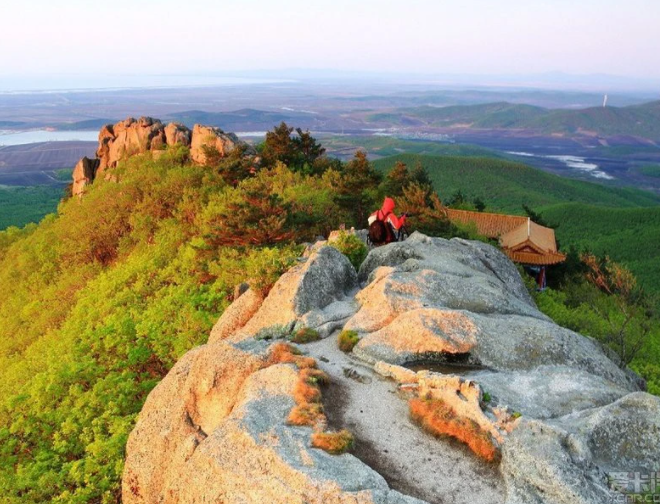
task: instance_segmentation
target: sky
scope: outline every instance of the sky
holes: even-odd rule
[[[320,69],[398,73],[402,75],[433,74],[510,75],[562,72],[572,74],[607,74],[642,80],[660,80],[660,0],[403,0],[272,0],[107,0],[99,3],[87,0],[24,0],[3,2],[0,12],[0,79],[20,78],[24,81],[58,75],[112,76],[116,75],[240,73],[247,70]]]

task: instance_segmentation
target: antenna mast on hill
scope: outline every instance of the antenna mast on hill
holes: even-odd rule
[[[608,96],[606,93],[604,96],[603,104],[603,108],[605,108],[607,106]]]

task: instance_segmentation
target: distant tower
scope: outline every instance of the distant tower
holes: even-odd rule
[[[607,106],[608,96],[606,93],[604,96],[603,104],[603,108],[605,108]]]

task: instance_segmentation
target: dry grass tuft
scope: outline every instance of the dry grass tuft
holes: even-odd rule
[[[325,385],[329,384],[330,380],[327,374],[322,371],[318,369],[310,368],[305,368],[300,371],[299,375],[302,380],[312,385]]]
[[[348,430],[345,429],[337,432],[317,432],[313,434],[311,439],[313,447],[322,449],[327,452],[333,454],[341,454],[351,449],[354,443],[354,439],[352,435]]]
[[[329,378],[323,371],[313,368],[306,367],[299,370],[298,375],[298,380],[295,386],[293,395],[297,405],[292,409],[286,421],[291,425],[296,425],[300,426],[304,425],[322,428],[326,420],[321,403],[321,393],[320,386],[329,383]]]
[[[291,425],[302,426],[315,426],[326,421],[322,405],[318,403],[305,403],[296,406],[292,409],[286,421]]]
[[[358,343],[359,337],[356,331],[348,330],[343,330],[338,337],[338,345],[340,349],[344,352],[351,352],[354,346]]]
[[[307,403],[316,403],[320,402],[321,398],[321,392],[317,385],[311,385],[306,381],[302,379],[299,379],[294,389],[294,398],[297,404],[300,405]]]
[[[291,338],[291,341],[295,343],[302,344],[320,340],[321,339],[320,334],[316,330],[308,328],[302,328],[297,331],[294,334]]]
[[[265,367],[276,364],[285,363],[294,363],[299,369],[312,368],[316,368],[317,365],[316,360],[310,357],[303,357],[298,349],[287,343],[280,342],[273,345],[268,358],[265,364]]]
[[[451,436],[468,445],[473,452],[484,460],[491,462],[499,459],[499,451],[495,445],[489,433],[482,430],[477,423],[470,419],[458,417],[453,409],[442,400],[414,398],[409,401],[410,414],[412,418],[419,423],[429,432],[438,436]]]
[[[329,383],[329,377],[322,371],[316,368],[316,362],[313,358],[301,356],[299,351],[294,347],[286,343],[281,342],[272,346],[266,366],[281,363],[294,363],[299,368],[297,381],[293,393],[296,404],[289,413],[287,420],[288,425],[309,426],[319,430],[312,434],[312,446],[326,451],[332,454],[338,454],[343,453],[351,448],[354,442],[352,434],[346,430],[335,432],[321,432],[326,424],[326,419],[321,402],[322,396],[320,386]]]
[[[296,365],[299,369],[316,368],[317,364],[316,360],[314,358],[310,357],[304,357],[300,356],[295,359],[295,363]]]
[[[294,363],[296,357],[300,352],[291,345],[286,343],[280,342],[275,344],[271,348],[270,353],[266,364],[270,365],[282,363]]]

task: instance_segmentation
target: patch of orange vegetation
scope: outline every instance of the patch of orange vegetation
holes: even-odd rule
[[[411,417],[429,432],[438,436],[450,436],[466,444],[476,455],[489,462],[495,461],[499,459],[500,454],[489,433],[481,429],[477,423],[470,419],[460,417],[443,400],[414,398],[409,401],[409,406]]]
[[[311,368],[315,368],[317,364],[313,358],[300,355],[300,351],[290,344],[282,342],[278,342],[271,347],[270,353],[265,365],[267,367],[271,365],[283,363],[291,363],[296,365],[300,369]]]
[[[305,426],[310,426],[316,429],[311,438],[312,446],[326,451],[332,454],[338,454],[343,453],[351,448],[354,442],[352,434],[347,430],[335,432],[322,432],[327,422],[321,402],[322,396],[320,386],[329,383],[329,377],[322,371],[316,368],[317,364],[314,358],[301,356],[298,349],[288,343],[278,342],[271,347],[270,354],[266,362],[265,367],[276,364],[295,364],[298,368],[298,379],[293,392],[293,396],[296,403],[287,417],[288,425]]]
[[[325,417],[323,407],[320,403],[305,403],[296,406],[292,409],[286,421],[291,425],[302,426],[316,426],[317,424],[325,422]]]
[[[327,375],[316,368],[316,362],[314,358],[302,356],[295,347],[287,343],[279,342],[272,346],[266,366],[277,364],[295,364],[299,369],[297,382],[294,389],[293,394],[296,405],[291,411],[287,419],[288,424],[300,426],[304,425],[316,427],[325,424],[326,420],[321,402],[321,394],[320,385],[328,383],[329,379]]]
[[[354,439],[351,433],[348,430],[344,429],[337,432],[317,432],[312,435],[312,445],[313,447],[322,449],[327,452],[333,454],[341,454],[351,449],[354,443]]]
[[[321,397],[321,392],[318,386],[309,384],[309,383],[300,378],[295,387],[294,392],[294,397],[295,401],[299,404],[312,403],[316,403],[320,401]]]

